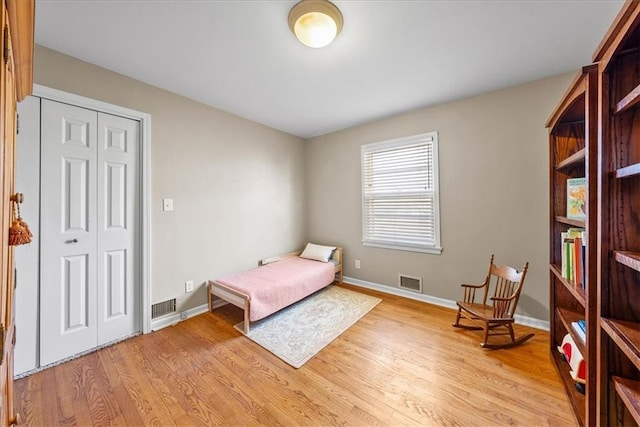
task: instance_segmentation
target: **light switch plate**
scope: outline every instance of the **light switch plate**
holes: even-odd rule
[[[163,199],[163,211],[173,211],[173,199],[168,198],[164,198],[166,199]]]
[[[185,293],[188,293],[193,291],[194,289],[194,281],[192,280],[190,280],[185,282]]]

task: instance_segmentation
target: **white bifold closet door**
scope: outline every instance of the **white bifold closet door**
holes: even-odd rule
[[[139,213],[138,180],[139,122],[70,105],[43,99],[41,103],[41,194],[40,313],[40,367],[140,331],[140,288],[135,282],[138,278],[136,252]]]

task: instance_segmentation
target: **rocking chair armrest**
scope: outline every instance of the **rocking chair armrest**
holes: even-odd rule
[[[500,302],[500,301],[504,302],[513,300],[515,297],[515,295],[511,295],[513,296],[505,297],[497,297],[491,296],[490,299],[492,301],[496,301]]]
[[[485,284],[476,285],[468,284],[461,284],[461,287],[470,288],[475,288],[477,289],[485,287]]]

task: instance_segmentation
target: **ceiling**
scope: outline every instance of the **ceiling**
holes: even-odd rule
[[[280,0],[36,0],[36,43],[83,60],[280,130],[305,138],[312,137],[423,107],[447,102],[577,69],[589,63],[594,51],[622,5],[620,0],[549,0],[393,1],[335,0],[344,17],[344,29],[331,45],[322,49],[311,49],[298,42],[287,27],[287,15],[296,1]]]

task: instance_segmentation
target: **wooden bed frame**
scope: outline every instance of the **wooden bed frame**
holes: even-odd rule
[[[249,315],[250,311],[250,302],[248,296],[231,289],[230,288],[215,281],[208,281],[208,299],[209,311],[213,311],[213,296],[217,296],[226,302],[222,305],[229,303],[244,310],[244,326],[243,331],[246,335],[249,331],[250,325]],[[343,282],[343,252],[342,247],[336,247],[331,259],[337,261],[335,268],[335,272],[336,278],[341,285]],[[299,256],[303,250],[292,252],[260,260],[257,266],[261,266],[282,260],[291,257]]]

